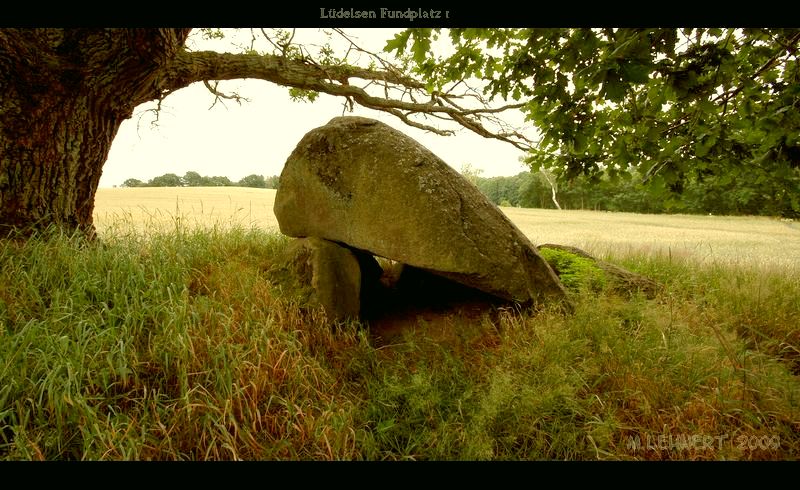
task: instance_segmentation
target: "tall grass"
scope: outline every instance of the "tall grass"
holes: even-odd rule
[[[466,326],[445,323],[453,332],[445,337],[421,316],[390,345],[377,345],[367,326],[354,323],[328,328],[318,312],[308,311],[270,279],[269,268],[289,241],[281,235],[241,226],[189,229],[177,223],[172,230],[147,232],[118,228],[94,242],[55,233],[25,242],[0,241],[0,459],[11,460],[431,459],[796,459],[800,453],[800,382],[798,376],[799,278],[777,271],[697,264],[668,257],[628,255],[609,259],[663,282],[665,290],[655,299],[621,297],[610,291],[574,291],[575,312],[500,310]]]
[[[77,237],[52,236],[20,245],[6,242],[2,251],[2,342],[0,346],[0,422],[2,437],[0,451],[6,459],[190,459],[301,458],[332,457],[332,449],[352,445],[352,433],[332,431],[346,420],[352,405],[329,365],[334,360],[310,354],[317,342],[359,345],[355,332],[334,338],[330,334],[304,342],[308,334],[297,306],[279,302],[263,274],[285,239],[253,230],[189,231],[179,229],[172,233],[88,243]]]

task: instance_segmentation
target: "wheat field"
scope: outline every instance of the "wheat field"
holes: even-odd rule
[[[153,187],[151,188],[104,188],[98,189],[95,202],[94,217],[96,228],[100,234],[119,227],[130,227],[140,230],[159,228],[174,228],[176,221],[189,227],[198,226],[222,226],[240,225],[278,230],[278,223],[273,212],[273,207],[276,191],[272,189],[264,189],[237,187]]]
[[[795,222],[765,217],[743,217],[688,215],[654,215],[592,211],[531,209],[502,207],[502,211],[536,244],[553,243],[576,246],[601,256],[638,254],[667,256],[713,264],[753,266],[793,271],[800,269],[800,226]],[[134,228],[140,231],[175,227],[177,223],[187,226],[226,226],[237,225],[278,230],[278,224],[273,211],[276,190],[234,187],[195,187],[191,188],[128,188],[98,189],[94,214],[98,233]]]

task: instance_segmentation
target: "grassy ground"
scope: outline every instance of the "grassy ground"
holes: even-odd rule
[[[572,290],[575,312],[498,310],[469,323],[431,322],[420,314],[389,343],[378,343],[367,327],[353,323],[332,330],[269,280],[268,268],[289,240],[277,233],[238,224],[193,228],[176,219],[162,231],[154,222],[123,221],[102,226],[100,243],[56,235],[24,243],[0,242],[0,459],[172,460],[177,459],[523,459],[614,460],[671,459],[794,460],[800,456],[800,278],[793,270],[762,262],[703,261],[690,254],[653,253],[648,247],[619,247],[603,257],[662,282],[665,288],[656,298],[626,297],[607,291]],[[780,247],[789,251],[798,241],[796,230]],[[567,242],[553,235],[541,241]]]

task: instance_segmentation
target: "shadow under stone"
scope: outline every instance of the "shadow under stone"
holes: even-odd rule
[[[468,287],[429,271],[404,264],[383,260],[384,265],[380,276],[362,277],[361,302],[361,319],[368,326],[371,338],[378,345],[391,344],[406,333],[423,331],[427,335],[434,338],[448,338],[458,334],[457,330],[478,326],[487,319],[494,322],[499,308],[512,306],[509,302],[476,289]]]

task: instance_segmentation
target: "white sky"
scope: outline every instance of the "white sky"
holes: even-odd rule
[[[214,97],[202,84],[198,83],[176,92],[164,100],[157,128],[150,128],[155,115],[145,110],[156,106],[153,102],[136,108],[132,118],[123,123],[114,141],[100,181],[100,188],[117,186],[130,177],[145,181],[166,173],[174,173],[180,176],[191,170],[209,176],[227,176],[234,182],[249,174],[279,175],[287,158],[304,134],[343,113],[342,99],[322,94],[314,103],[292,102],[288,94],[288,88],[258,80],[235,80],[220,83],[219,89],[224,92],[235,91],[251,100],[240,105],[233,101],[225,100],[225,107],[218,103],[209,111]],[[416,139],[457,170],[467,163],[482,171],[485,177],[516,174],[529,169],[517,160],[524,153],[507,143],[481,137],[463,129],[457,135],[446,137],[411,128],[392,116],[356,106],[353,114],[379,119]],[[386,40],[392,37],[393,29],[347,29],[347,33],[356,36],[364,48],[380,51]],[[304,29],[295,39],[319,39],[319,29]],[[201,49],[211,49],[212,44],[204,44]]]

